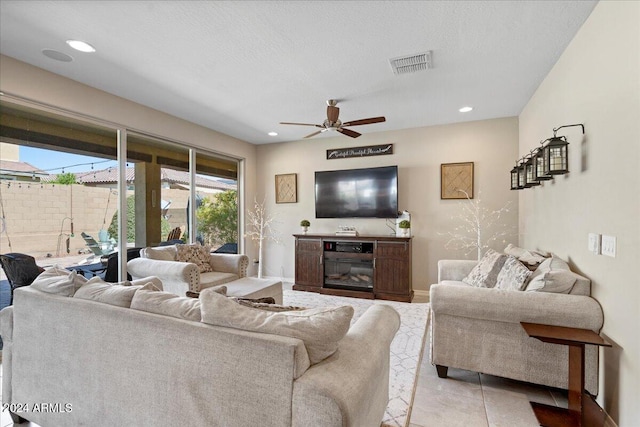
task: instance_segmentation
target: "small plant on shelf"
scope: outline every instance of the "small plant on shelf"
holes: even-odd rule
[[[411,225],[409,220],[403,220],[399,222],[398,226],[402,231],[403,236],[408,236],[409,230]]]
[[[310,221],[309,221],[305,219],[303,220],[301,220],[300,225],[302,229],[303,234],[306,234],[310,225]]]

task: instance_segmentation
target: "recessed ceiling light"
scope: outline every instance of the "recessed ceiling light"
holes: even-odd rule
[[[267,135],[272,136],[276,136],[279,134],[276,132],[272,131],[267,133],[269,134]]]
[[[469,112],[473,110],[473,107],[467,106],[460,108],[459,111],[460,112],[464,113]]]
[[[66,43],[72,48],[82,52],[90,53],[95,52],[95,48],[91,45],[83,41],[77,40],[67,40]]]

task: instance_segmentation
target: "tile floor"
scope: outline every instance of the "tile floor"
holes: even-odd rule
[[[449,369],[449,376],[446,380],[438,378],[434,367],[429,363],[427,338],[427,345],[419,371],[417,384],[409,427],[533,427],[538,426],[528,400],[559,406],[567,406],[566,392],[559,390],[458,369]],[[8,427],[14,425],[7,411],[1,411],[0,416],[0,427]],[[413,302],[427,302],[424,298],[417,297]],[[33,423],[25,423],[20,426],[39,427]],[[2,367],[0,363],[0,380],[2,376]]]
[[[539,425],[529,404],[529,400],[550,405],[567,407],[567,395],[566,391],[463,370],[450,368],[446,379],[438,378],[435,367],[429,363],[429,340],[427,336],[422,362],[420,366],[409,427],[535,427]],[[428,297],[415,296],[414,303],[428,302]]]

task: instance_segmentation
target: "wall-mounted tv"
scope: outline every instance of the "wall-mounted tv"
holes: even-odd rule
[[[398,213],[398,166],[329,171],[319,171],[315,173],[315,200],[316,218],[396,218]]]

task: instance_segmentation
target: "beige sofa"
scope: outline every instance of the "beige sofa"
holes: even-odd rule
[[[446,377],[448,366],[559,388],[568,389],[568,350],[566,346],[544,343],[528,336],[520,325],[521,321],[587,329],[599,332],[603,325],[603,312],[597,301],[590,297],[590,280],[572,272],[575,277],[575,283],[568,294],[508,290],[473,287],[461,281],[476,266],[476,261],[460,260],[441,260],[438,264],[438,283],[430,287],[431,315],[431,363],[437,367],[439,376]],[[598,347],[587,345],[585,369],[587,390],[593,394],[598,394]]]
[[[3,358],[2,401],[19,416],[44,426],[181,426],[336,426],[379,426],[388,402],[390,344],[399,326],[399,315],[390,306],[376,305],[367,310],[350,328],[333,355],[312,366],[305,346],[300,339],[223,327],[82,299],[46,293],[32,287],[16,289],[14,305],[0,311],[0,330],[4,343]],[[34,403],[47,404],[47,410],[34,411]],[[28,404],[29,412],[21,411]]]
[[[127,264],[127,270],[134,280],[150,276],[156,276],[160,278],[166,291],[184,296],[187,291],[198,292],[209,287],[225,284],[247,276],[248,259],[247,255],[221,254],[213,253],[209,254],[209,263],[214,271],[201,273],[197,265],[193,263],[176,261],[177,253],[176,245],[157,247],[149,247],[141,249],[139,258],[132,259]]]

